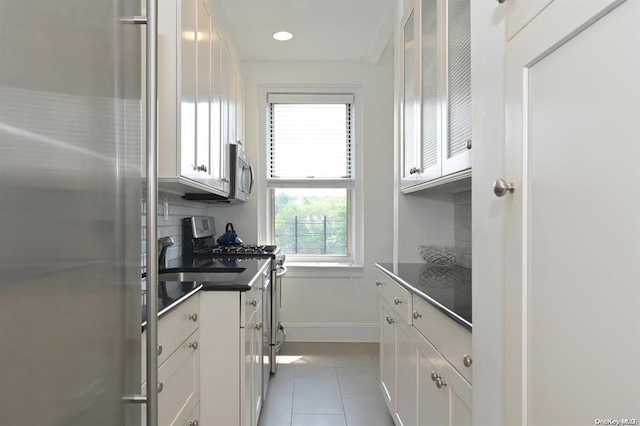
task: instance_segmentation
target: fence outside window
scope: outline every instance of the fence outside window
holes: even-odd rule
[[[299,254],[322,255],[326,254],[335,255],[348,255],[348,243],[347,220],[332,220],[324,216],[320,218],[300,218],[296,215],[292,221],[275,221],[276,229],[275,236],[277,245],[283,249],[284,253],[291,254]]]

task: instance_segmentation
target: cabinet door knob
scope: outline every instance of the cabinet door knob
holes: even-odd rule
[[[386,320],[390,326],[392,324],[395,322],[393,318],[391,316],[388,315],[386,316]]]
[[[248,304],[254,307],[258,306],[257,305],[257,300],[253,299],[255,300],[253,300],[250,302]]]
[[[441,377],[438,377],[435,382],[437,388],[440,389],[445,386],[447,385]]]
[[[504,179],[498,179],[493,183],[493,187],[494,193],[497,197],[503,197],[507,192],[512,193],[514,192],[514,187],[513,183],[509,183],[508,185]]]
[[[198,314],[196,313],[192,313],[194,314],[190,314],[188,317],[189,320],[196,322],[198,318]]]
[[[199,422],[197,419],[189,423],[189,426],[199,426]]]
[[[468,139],[466,143],[466,147],[469,151],[472,147],[472,140],[470,139]]]
[[[432,381],[434,381],[435,382],[440,376],[434,371],[432,371],[430,376]]]
[[[160,344],[158,344],[157,349],[157,354],[158,356],[162,354],[163,350],[163,346]]]
[[[422,318],[422,314],[417,311],[413,311],[413,318],[415,319]]]
[[[259,323],[255,326],[256,331],[257,330],[261,330],[263,327],[263,323],[261,322]]]
[[[188,344],[189,348],[191,348],[195,350],[197,350],[199,345],[197,341],[195,341]]]
[[[157,384],[157,389],[158,393],[161,393],[164,387],[164,386],[163,382],[159,381]]]
[[[394,304],[397,305],[401,304],[403,302],[400,299],[396,298],[394,298]]]
[[[376,286],[378,286],[378,287],[383,285],[383,283],[381,281],[377,280],[376,281]]]
[[[467,354],[465,354],[463,358],[463,363],[465,367],[470,367],[472,364],[472,358]]]

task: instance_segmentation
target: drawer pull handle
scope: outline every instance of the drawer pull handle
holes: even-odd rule
[[[258,306],[257,305],[257,300],[253,299],[255,300],[253,300],[250,302],[248,304],[254,307]]]
[[[199,422],[197,419],[195,420],[191,422],[190,422],[188,426],[199,426]]]
[[[436,382],[436,381],[440,376],[434,371],[432,371],[430,376],[432,381]]]
[[[376,286],[378,286],[378,287],[383,285],[383,283],[381,281],[377,280],[376,281]]]
[[[465,367],[470,367],[472,364],[472,358],[467,354],[465,354],[463,358],[463,363]]]
[[[188,319],[193,321],[196,322],[198,318],[198,314],[197,313],[193,313],[188,316]]]
[[[391,316],[388,315],[386,316],[386,320],[390,326],[392,324],[395,322],[393,318]]]
[[[188,346],[193,349],[196,350],[198,349],[198,345],[199,346],[197,341],[193,341],[195,342],[190,343]]]
[[[403,303],[400,299],[396,298],[394,298],[394,303],[395,305],[399,305],[399,304]]]
[[[164,387],[164,386],[163,382],[159,381],[157,384],[157,389],[158,393],[161,393]]]
[[[417,311],[414,311],[413,314],[413,318],[416,319],[422,318],[422,314]]]
[[[440,389],[446,386],[446,384],[442,378],[440,377],[438,377],[435,383],[437,388]]]
[[[157,354],[158,356],[162,354],[163,350],[163,346],[160,344],[158,344],[157,350]]]

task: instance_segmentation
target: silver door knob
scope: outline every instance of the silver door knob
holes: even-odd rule
[[[503,197],[507,192],[512,193],[513,193],[514,189],[513,183],[509,183],[508,185],[504,179],[499,179],[494,182],[493,186],[494,194],[498,197]]]
[[[397,305],[401,304],[403,302],[400,299],[396,298],[394,298],[394,304]]]
[[[257,300],[252,300],[252,301],[248,303],[250,305],[254,307],[258,306],[257,305]]]
[[[157,384],[157,389],[158,393],[161,393],[164,387],[164,386],[163,382],[159,381]]]
[[[466,143],[466,147],[469,151],[472,147],[472,140],[470,139],[469,140],[468,139]]]
[[[189,423],[189,426],[199,426],[199,422],[197,419]]]
[[[376,282],[376,286],[382,286],[383,284],[381,281],[377,280]]]
[[[438,377],[435,382],[437,388],[440,389],[445,386],[447,385],[441,377]]]
[[[390,326],[392,324],[395,322],[391,316],[387,315],[386,318],[386,320]]]
[[[261,330],[263,327],[263,323],[261,322],[259,323],[255,326],[256,331],[257,330]]]
[[[194,314],[190,314],[188,317],[189,320],[196,322],[198,318],[198,314],[196,313],[192,313]]]
[[[418,311],[414,311],[413,314],[413,318],[415,319],[422,318],[422,316]]]
[[[467,354],[465,354],[463,358],[463,363],[465,367],[470,367],[472,363],[473,362],[471,357]]]
[[[440,376],[434,371],[432,371],[430,376],[432,381],[434,381],[435,382]]]
[[[160,344],[158,344],[157,349],[157,354],[158,356],[162,354],[163,350],[163,346]]]
[[[197,341],[193,341],[195,342],[189,343],[188,347],[193,349],[196,350],[198,349],[198,345],[199,346]]]

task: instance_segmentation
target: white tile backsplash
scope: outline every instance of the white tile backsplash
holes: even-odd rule
[[[182,219],[191,216],[214,216],[215,205],[201,203],[185,200],[180,196],[172,194],[160,192],[158,195],[158,206],[157,210],[158,214],[158,238],[169,236],[173,238],[174,242],[174,246],[170,247],[167,252],[167,259],[173,259],[181,256],[183,243],[182,234]],[[141,242],[142,258],[141,267],[146,269],[146,220],[145,216],[147,209],[147,203],[143,200],[142,205],[143,218],[142,216]],[[165,201],[169,206],[169,220],[164,220],[163,214]],[[219,234],[220,224],[216,224],[217,229]]]

